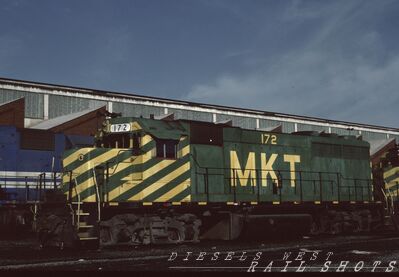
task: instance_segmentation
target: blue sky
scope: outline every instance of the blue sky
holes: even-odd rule
[[[399,1],[393,0],[364,1],[350,0],[337,1],[263,0],[179,0],[140,1],[128,0],[104,1],[16,0],[10,1],[0,0],[0,77],[11,78],[92,88],[248,108],[388,126],[398,127],[399,83]]]

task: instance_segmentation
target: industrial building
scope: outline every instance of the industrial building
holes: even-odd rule
[[[34,82],[0,78],[0,104],[8,103],[21,98],[25,98],[24,109],[24,128],[58,130],[60,125],[65,126],[72,118],[95,112],[99,109],[105,109],[110,112],[120,113],[124,116],[131,116],[147,118],[151,117],[160,118],[173,115],[174,119],[186,119],[229,124],[247,129],[270,130],[280,130],[285,133],[301,131],[323,131],[327,133],[335,133],[339,135],[361,135],[363,139],[371,143],[372,152],[381,151],[385,146],[399,141],[399,129],[372,125],[332,120],[319,118],[278,113],[249,109],[207,104],[145,96],[135,94],[106,91]]]

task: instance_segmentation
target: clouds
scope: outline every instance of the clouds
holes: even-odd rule
[[[4,77],[141,94],[169,98],[313,116],[349,121],[396,126],[395,113],[398,102],[398,81],[399,37],[396,30],[399,25],[399,2],[395,0],[363,1],[357,0],[315,1],[310,0],[276,1],[257,0],[245,1],[234,0],[168,1],[137,1],[121,0],[116,4],[106,1],[44,1],[40,5],[27,0],[11,1],[5,1],[0,10],[0,25],[4,27],[0,35],[0,76]]]
[[[352,0],[348,6],[338,2],[323,7],[321,11],[316,7],[302,6],[302,2],[295,1],[283,12],[282,21],[306,24],[309,20],[319,24],[303,44],[292,41],[295,46],[287,51],[278,51],[269,54],[274,58],[261,59],[250,73],[234,74],[222,74],[207,84],[196,84],[186,96],[188,100],[254,108],[264,110],[330,118],[333,119],[391,126],[397,127],[397,107],[399,103],[399,52],[383,53],[388,49],[383,43],[383,34],[378,28],[379,22],[385,11],[379,6],[366,5]],[[257,56],[264,57],[264,53],[258,52]],[[256,61],[256,54],[250,59]],[[377,11],[377,16],[369,17]],[[358,28],[362,23],[365,28]],[[244,59],[242,63],[249,63]]]

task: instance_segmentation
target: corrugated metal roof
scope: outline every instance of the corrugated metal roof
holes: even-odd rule
[[[376,140],[372,140],[368,141],[370,144],[370,155],[372,156],[387,145],[391,143],[396,139],[392,138],[390,139]]]
[[[48,130],[63,124],[67,122],[71,121],[80,117],[96,110],[100,109],[102,108],[91,108],[93,109],[89,109],[82,111],[78,112],[57,117],[52,119],[43,121],[38,124],[34,125],[29,128],[35,129]]]
[[[25,97],[22,97],[17,99],[12,100],[2,103],[0,103],[0,107],[3,106],[4,106],[11,103],[18,101],[23,98]]]

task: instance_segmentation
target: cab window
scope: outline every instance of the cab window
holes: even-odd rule
[[[170,140],[160,139],[156,139],[156,157],[161,158],[177,159],[177,150],[178,140]]]
[[[130,146],[130,138],[129,134],[113,134],[105,136],[104,136],[101,143],[102,143],[102,146],[106,148],[129,148]]]

